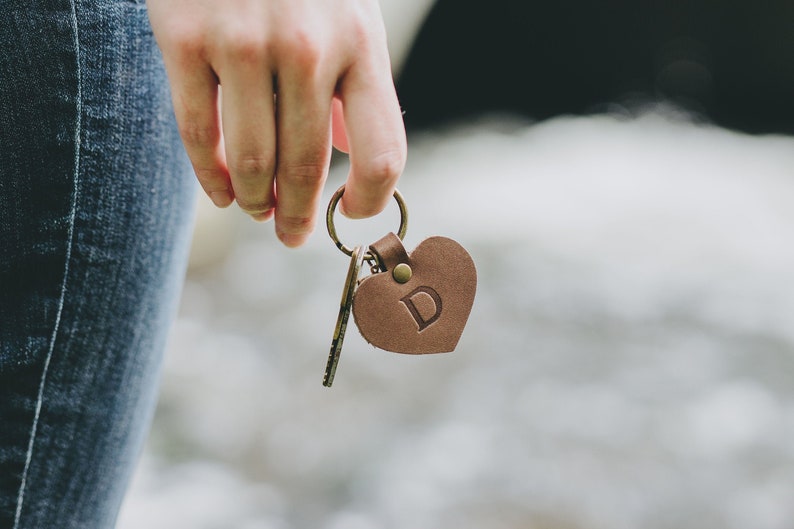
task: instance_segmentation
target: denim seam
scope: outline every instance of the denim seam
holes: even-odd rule
[[[54,325],[43,369],[39,386],[33,423],[31,429],[25,464],[22,475],[18,496],[13,529],[18,529],[20,521],[29,469],[32,458],[48,371],[60,327],[61,318],[65,302],[68,277],[70,266],[75,227],[79,180],[82,122],[82,77],[76,0],[70,0],[71,16],[71,22],[73,26],[73,44],[75,52],[76,84],[76,112],[74,130],[74,157],[72,202],[70,209],[64,265],[64,270],[58,306],[56,313]]]

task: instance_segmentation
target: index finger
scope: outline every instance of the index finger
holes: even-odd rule
[[[401,111],[388,65],[383,71],[373,73],[371,69],[355,65],[343,79],[338,96],[342,103],[351,167],[346,186],[340,205],[341,213],[350,218],[363,218],[372,216],[383,210],[391,198],[398,179],[404,169],[407,155],[407,142]]]

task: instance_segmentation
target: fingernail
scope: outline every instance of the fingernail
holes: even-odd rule
[[[352,213],[348,210],[342,205],[340,204],[339,210],[342,215],[346,218],[353,220],[364,219],[362,218],[367,218],[367,216],[355,213]]]
[[[339,204],[338,209],[341,214],[345,217],[351,219],[356,217],[351,216],[351,215],[345,206],[344,201],[343,199]]]
[[[218,207],[223,208],[228,207],[232,203],[233,199],[231,193],[227,190],[221,190],[215,191],[209,193],[210,198],[214,204]]]
[[[273,209],[263,212],[254,214],[250,214],[250,216],[254,221],[259,222],[263,222],[267,221],[273,217]]]
[[[357,213],[351,213],[344,203],[344,199],[339,204],[338,208],[341,214],[345,217],[354,220],[366,218],[373,215],[368,215]]]

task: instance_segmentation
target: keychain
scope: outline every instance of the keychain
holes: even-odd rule
[[[400,225],[397,233],[389,233],[368,247],[358,246],[352,249],[344,245],[337,236],[333,219],[336,207],[344,192],[344,185],[334,193],[327,210],[326,219],[328,232],[335,245],[351,259],[341,299],[339,312],[322,385],[330,388],[334,379],[351,310],[360,333],[369,344],[387,351],[406,354],[425,354],[449,352],[454,350],[462,334],[472,308],[476,290],[476,268],[470,255],[462,246],[452,239],[436,236],[424,240],[409,254],[401,243],[407,230],[407,209],[402,195],[395,189],[394,196],[400,211]],[[371,274],[359,280],[360,271],[365,261],[369,264]]]

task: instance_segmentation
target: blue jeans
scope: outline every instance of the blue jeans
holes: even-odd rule
[[[0,529],[112,528],[128,481],[145,439],[155,403],[162,354],[184,276],[191,233],[195,183],[176,131],[166,78],[142,0],[0,0],[0,375]]]

